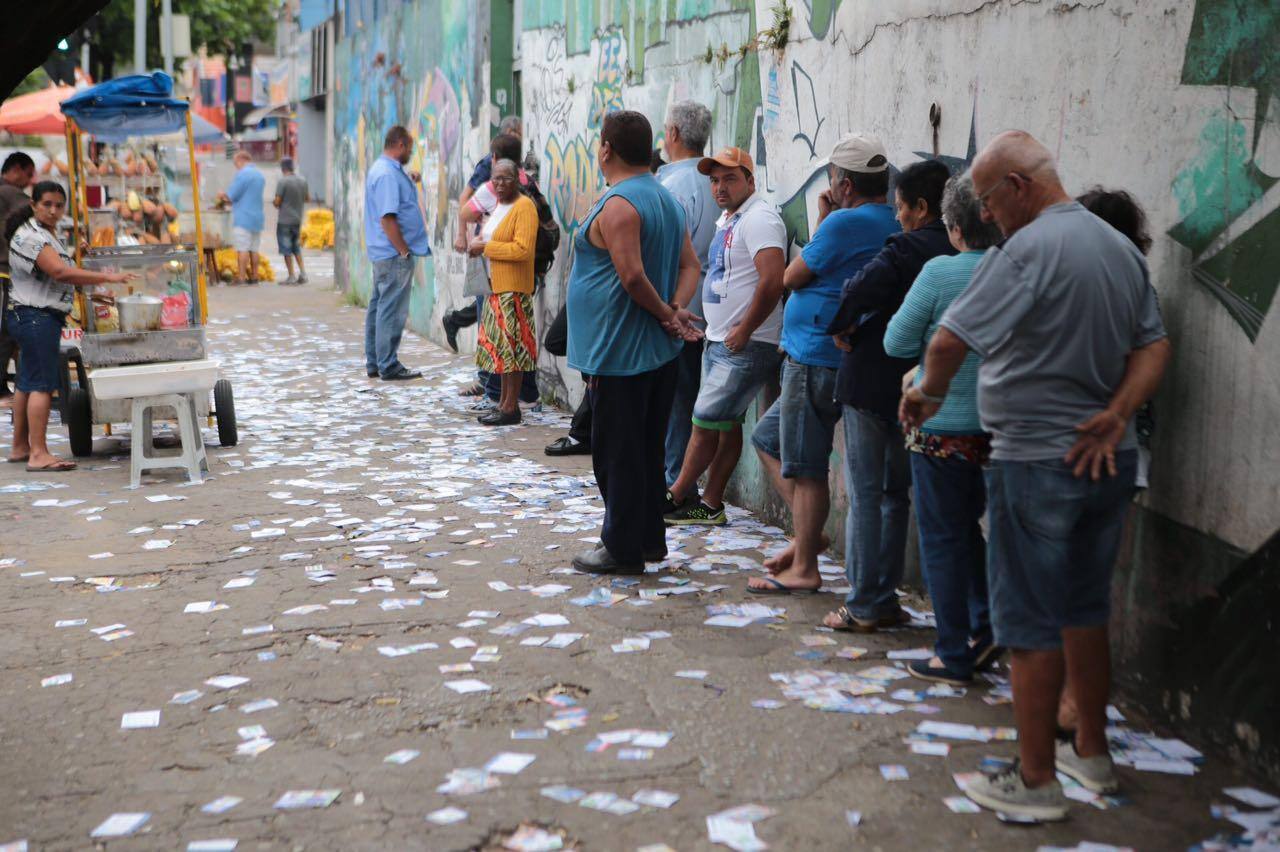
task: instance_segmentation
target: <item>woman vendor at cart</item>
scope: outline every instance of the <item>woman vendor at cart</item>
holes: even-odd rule
[[[77,268],[55,231],[66,210],[67,196],[61,184],[42,180],[32,188],[32,209],[18,212],[5,224],[4,237],[10,245],[11,297],[5,326],[21,348],[13,407],[13,447],[6,461],[25,464],[28,472],[58,472],[74,470],[76,465],[50,454],[45,440],[53,393],[61,387],[59,355],[61,331],[73,304],[75,288],[132,281],[138,277],[131,273],[106,273]]]

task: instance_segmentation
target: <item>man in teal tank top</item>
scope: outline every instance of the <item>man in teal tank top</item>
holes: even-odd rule
[[[568,365],[586,375],[593,416],[592,437],[593,467],[606,507],[600,546],[573,559],[578,570],[601,574],[641,574],[646,561],[661,561],[666,555],[663,509],[665,492],[664,439],[675,388],[675,361],[684,341],[701,337],[686,309],[697,287],[701,266],[687,235],[682,208],[649,172],[653,133],[646,118],[635,111],[618,111],[605,116],[596,160],[609,188],[590,211],[574,238],[575,259],[567,290]]]

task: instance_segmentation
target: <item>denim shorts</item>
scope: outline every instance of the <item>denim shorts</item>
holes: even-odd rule
[[[1117,475],[1094,482],[1086,476],[1078,479],[1061,459],[1026,462],[993,460],[985,471],[989,507],[988,578],[992,621],[996,643],[1019,650],[1054,650],[1061,647],[1063,628],[1106,626],[1110,613],[1110,584],[1136,477],[1137,453],[1131,450],[1116,454]]]
[[[15,385],[18,392],[55,392],[61,388],[60,357],[61,331],[65,322],[65,315],[59,312],[22,305],[12,305],[6,317],[5,330],[19,345],[18,368]]]
[[[826,479],[829,471],[835,427],[842,413],[842,407],[835,399],[836,369],[802,364],[787,356],[783,363],[780,396],[758,422],[752,434],[753,445],[763,452],[781,461],[781,473],[784,478]]]
[[[721,342],[708,342],[702,358],[701,382],[693,408],[692,421],[694,425],[710,430],[727,431],[743,421],[747,410],[765,384],[776,376],[781,356],[775,344],[750,341],[742,351],[732,352]]]
[[[297,255],[301,254],[300,235],[300,225],[292,225],[278,224],[276,228],[276,235],[279,253],[283,256]]]

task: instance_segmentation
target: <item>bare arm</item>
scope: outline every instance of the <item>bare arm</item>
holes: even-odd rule
[[[933,337],[926,352],[924,366],[925,379],[923,383],[911,388],[903,395],[899,412],[900,420],[910,426],[918,427],[935,414],[941,406],[941,402],[933,401],[945,397],[952,380],[962,365],[969,351],[967,343],[944,326],[939,328]]]
[[[689,238],[686,233],[680,259],[677,287],[674,298],[674,303],[680,308],[687,308],[697,290],[698,280],[701,274],[701,264],[692,246]]]
[[[789,290],[799,290],[811,283],[817,277],[808,267],[802,255],[797,255],[786,268],[782,282],[784,287]]]
[[[731,329],[724,342],[732,352],[745,346],[753,334],[775,309],[783,293],[783,280],[785,268],[785,258],[782,248],[763,248],[755,254],[753,260],[759,279],[751,302],[741,321]]]
[[[130,273],[111,273],[88,270],[66,263],[51,246],[45,245],[36,258],[36,266],[43,272],[59,283],[80,287],[86,287],[109,283],[122,283],[138,279],[138,275]]]
[[[466,250],[468,243],[468,232],[473,225],[480,220],[481,214],[473,205],[469,203],[472,193],[469,186],[459,199],[458,232],[455,238],[455,249],[459,251]]]
[[[396,249],[399,254],[403,256],[409,252],[407,244],[403,237],[398,221],[395,214],[386,214],[380,218],[381,225],[389,240]]]
[[[645,273],[640,248],[641,221],[638,213],[632,205],[619,198],[611,198],[597,215],[591,226],[596,230],[604,249],[608,251],[623,288],[631,299],[665,325],[675,319],[676,311],[661,298]]]
[[[1155,394],[1172,354],[1172,346],[1166,337],[1131,352],[1127,359],[1125,373],[1107,408],[1077,426],[1079,437],[1064,459],[1073,466],[1074,473],[1078,478],[1088,472],[1093,480],[1100,479],[1104,466],[1108,475],[1116,475],[1114,450],[1124,436],[1129,422],[1139,408]]]

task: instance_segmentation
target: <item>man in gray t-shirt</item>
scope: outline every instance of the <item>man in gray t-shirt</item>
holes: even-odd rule
[[[989,514],[988,573],[995,642],[1011,649],[1013,698],[1018,714],[1019,761],[1006,771],[971,783],[964,792],[977,803],[999,811],[1045,820],[1064,819],[1068,806],[1054,771],[1064,773],[1096,793],[1114,793],[1119,787],[1105,737],[1109,677],[1108,636],[1110,582],[1137,470],[1132,416],[1157,388],[1171,352],[1143,258],[1128,240],[1074,202],[1062,187],[1049,151],[1026,133],[1014,130],[996,137],[974,161],[971,172],[985,218],[996,223],[1008,239],[988,251],[969,286],[945,314],[926,354],[923,383],[903,394],[901,420],[917,427],[936,412],[956,371],[970,350],[980,354],[979,407],[983,425],[993,436],[992,461],[985,474]],[[1057,743],[1054,736],[1064,684],[1079,709],[1074,741]]]
[[[289,285],[306,283],[307,279],[301,254],[300,231],[305,205],[309,199],[309,192],[306,180],[295,174],[292,158],[282,158],[280,165],[282,176],[276,186],[273,202],[278,211],[277,224],[277,238],[279,251],[284,258],[289,277],[282,283]],[[295,277],[293,267],[296,260],[299,274]]]

